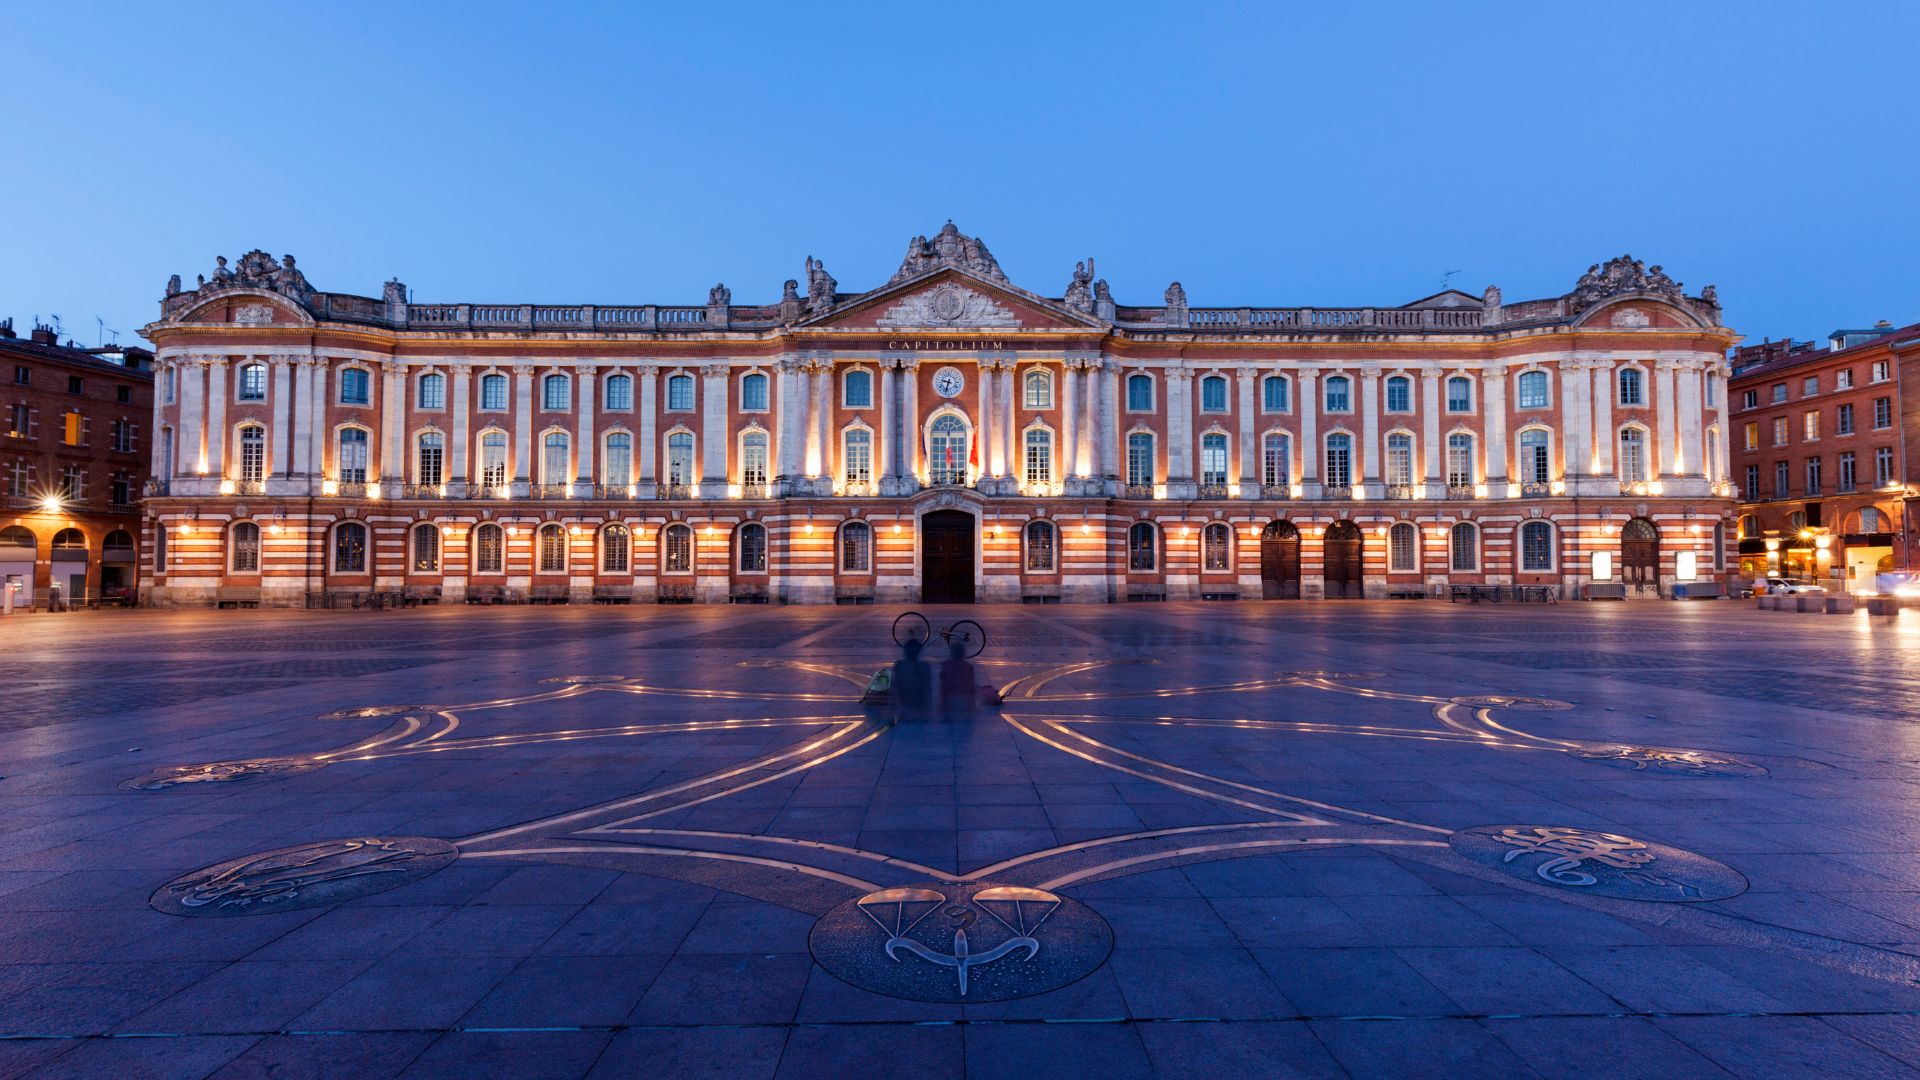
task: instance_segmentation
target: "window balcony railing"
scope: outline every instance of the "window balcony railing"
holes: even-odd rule
[[[1411,500],[1419,497],[1419,490],[1415,485],[1408,483],[1391,483],[1384,486],[1384,497],[1391,500]]]
[[[1130,483],[1124,486],[1122,493],[1123,497],[1131,499],[1154,499],[1154,487],[1151,483],[1143,484]]]
[[[145,481],[142,488],[144,496],[164,496],[168,494],[168,484],[166,480],[154,478]]]
[[[399,497],[403,499],[442,499],[447,497],[447,487],[442,484],[404,484],[400,486]]]
[[[334,493],[337,497],[352,498],[365,497],[376,484],[363,481],[338,481],[333,483]]]
[[[1521,487],[1521,497],[1526,498],[1540,498],[1549,496],[1551,492],[1550,484],[1544,482],[1522,482]]]
[[[1622,495],[1646,495],[1650,493],[1649,483],[1645,481],[1632,481],[1621,479],[1618,492]]]
[[[964,487],[968,485],[964,474],[953,474],[937,473],[931,475],[927,486],[933,488],[941,488]]]
[[[1475,497],[1475,486],[1469,483],[1455,483],[1449,482],[1446,487],[1446,497],[1451,500],[1470,499]]]
[[[511,489],[507,480],[503,476],[490,483],[483,480],[480,484],[476,485],[470,493],[473,497],[491,499],[507,499],[511,497]]]
[[[688,484],[669,482],[657,485],[656,498],[660,500],[679,500],[691,498],[691,492]]]
[[[1353,486],[1349,484],[1322,484],[1322,499],[1351,499],[1353,495]]]
[[[620,500],[633,498],[636,490],[635,486],[624,484],[611,484],[597,483],[592,486],[592,497],[601,500]]]
[[[1263,484],[1261,488],[1261,498],[1268,500],[1281,500],[1293,498],[1291,485],[1283,483],[1277,484]]]
[[[765,499],[769,497],[768,485],[763,482],[758,483],[743,483],[740,487],[740,497],[744,499]]]
[[[235,494],[245,496],[261,496],[265,494],[265,483],[261,480],[241,480],[235,483]]]
[[[875,493],[872,483],[866,480],[849,480],[844,483],[843,492],[846,496],[855,497],[867,497]]]
[[[563,499],[568,498],[572,495],[573,484],[537,484],[530,487],[530,496],[535,498],[550,499]]]
[[[1224,499],[1228,498],[1228,486],[1224,483],[1201,483],[1197,489],[1197,498],[1211,500]]]

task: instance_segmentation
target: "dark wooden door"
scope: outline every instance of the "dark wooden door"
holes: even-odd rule
[[[975,518],[964,511],[942,510],[926,514],[921,521],[922,555],[922,600],[927,603],[973,603],[975,598]]]
[[[1323,545],[1325,596],[1331,599],[1363,597],[1363,569],[1362,540],[1357,527],[1348,522],[1336,522],[1327,529]]]
[[[1631,592],[1659,595],[1659,540],[1657,527],[1644,519],[1636,518],[1627,522],[1622,529],[1621,550],[1622,577]]]
[[[1261,542],[1261,574],[1263,599],[1297,599],[1300,594],[1300,540],[1298,530],[1288,522],[1272,522],[1263,530]]]

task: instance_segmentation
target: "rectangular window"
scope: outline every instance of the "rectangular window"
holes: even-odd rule
[[[10,437],[27,439],[31,433],[32,409],[24,403],[16,403],[8,409],[8,424],[6,434]]]
[[[1417,568],[1417,554],[1418,530],[1410,526],[1397,526],[1390,531],[1390,570],[1398,572],[1415,572]]]
[[[507,436],[500,432],[490,432],[482,436],[480,454],[481,485],[488,488],[500,488],[506,485]]]
[[[1837,492],[1844,494],[1854,492],[1856,488],[1856,456],[1854,452],[1849,451],[1840,453],[1838,460]]]
[[[504,411],[507,407],[508,381],[505,376],[496,374],[484,376],[481,383],[481,409],[493,411]]]
[[[1805,496],[1811,498],[1821,496],[1822,480],[1822,463],[1819,457],[1805,459]]]
[[[67,391],[70,395],[78,395],[82,394],[84,385],[81,377],[77,376],[69,376]]]
[[[1854,407],[1852,403],[1844,403],[1837,406],[1836,429],[1836,435],[1849,435],[1855,432]]]
[[[1521,408],[1543,408],[1548,406],[1548,378],[1545,372],[1524,372],[1519,376],[1517,405]]]
[[[31,371],[29,367],[22,365],[16,365],[14,368],[14,383],[18,385],[30,385]]]
[[[1390,412],[1403,413],[1412,411],[1411,400],[1411,379],[1395,377],[1388,380],[1386,390],[1386,409]],[[1523,374],[1521,381],[1521,405],[1526,406],[1529,382]]]
[[[64,421],[63,440],[66,445],[73,446],[78,446],[82,444],[83,427],[83,415],[75,410],[64,414]]]
[[[568,411],[571,407],[572,394],[570,381],[565,375],[548,375],[542,382],[543,392],[542,404],[545,411]]]
[[[1788,441],[1788,420],[1784,417],[1778,417],[1773,420],[1773,446],[1786,446]]]
[[[846,376],[843,383],[844,407],[850,409],[866,409],[872,407],[872,375],[865,371],[851,371]]]
[[[1771,399],[1773,403],[1781,403],[1787,401],[1788,389],[1786,383],[1775,383],[1771,388]]]
[[[1025,437],[1025,482],[1029,485],[1051,484],[1052,479],[1050,433],[1039,430],[1029,430]]]
[[[681,375],[668,378],[668,409],[674,411],[689,411],[693,409],[694,393],[694,379],[690,376]]]
[[[1388,439],[1386,458],[1386,471],[1385,482],[1391,486],[1407,486],[1412,484],[1412,439],[1404,436],[1393,436]]]
[[[1470,437],[1456,435],[1449,437],[1447,444],[1447,482],[1450,487],[1460,488],[1473,485],[1475,474],[1473,458],[1473,444]]]
[[[424,486],[437,487],[443,482],[444,446],[440,436],[429,434],[420,438],[417,483]]]
[[[1871,374],[1871,381],[1877,383],[1887,381],[1890,377],[1890,367],[1888,361],[1876,361],[1872,363]]]
[[[1758,501],[1760,494],[1760,471],[1757,465],[1746,465],[1745,488],[1747,501]]]
[[[1144,433],[1134,433],[1127,438],[1127,484],[1131,487],[1150,487],[1154,482],[1154,444],[1152,436]]]
[[[116,402],[122,404],[127,404],[131,403],[132,392],[131,387],[123,385],[116,387]]]
[[[367,431],[356,428],[342,429],[339,437],[338,470],[338,480],[347,483],[363,483],[367,481],[368,447]]]
[[[1225,378],[1211,377],[1202,380],[1202,411],[1210,413],[1222,413],[1227,412],[1228,382]]]
[[[85,470],[78,466],[65,466],[62,470],[61,488],[63,497],[71,501],[82,501],[84,497],[85,485]]]
[[[267,370],[265,365],[255,363],[243,365],[240,369],[237,390],[237,399],[241,401],[261,401],[266,399],[266,378]]]
[[[1349,381],[1343,377],[1333,377],[1327,381],[1325,393],[1325,410],[1329,412],[1348,412],[1351,406]]]
[[[614,433],[606,437],[602,463],[604,485],[612,487],[621,487],[630,484],[632,480],[631,458],[632,454],[632,437],[623,433]]]
[[[1836,389],[1850,389],[1853,385],[1853,371],[1850,369],[1841,369],[1835,372],[1835,381]]]
[[[366,406],[370,401],[370,383],[369,374],[366,370],[358,368],[347,368],[340,371],[340,400],[342,404]]]
[[[1470,412],[1472,407],[1471,381],[1463,378],[1453,378],[1448,380],[1446,410],[1451,413],[1461,413]]]
[[[1875,487],[1889,487],[1894,481],[1893,458],[1892,448],[1882,447],[1875,450]]]
[[[1759,447],[1759,423],[1754,421],[1749,421],[1744,426],[1744,449],[1753,451]]]
[[[1874,421],[1873,425],[1876,430],[1885,429],[1891,426],[1891,397],[1879,397],[1874,400]]]
[[[1803,417],[1803,441],[1817,441],[1820,436],[1820,414],[1816,411],[1807,411]]]
[[[1758,404],[1758,391],[1749,389],[1744,392],[1742,406],[1745,409],[1749,409],[1756,408]]]
[[[632,378],[627,376],[615,375],[608,378],[605,385],[606,408],[611,411],[629,411],[632,407]]]
[[[1273,436],[1264,441],[1262,461],[1263,483],[1266,487],[1276,489],[1287,488],[1290,484],[1290,448],[1286,438],[1279,436]]]
[[[1222,435],[1208,435],[1202,438],[1201,457],[1201,484],[1212,487],[1224,486],[1227,482],[1228,472],[1228,439]]]
[[[1127,387],[1127,410],[1133,412],[1150,412],[1153,408],[1153,385],[1151,377],[1144,375],[1133,375],[1128,378]]]
[[[768,449],[764,435],[750,435],[742,443],[742,484],[751,487],[762,487],[767,483]]]
[[[1774,493],[1774,498],[1779,499],[1787,498],[1789,494],[1790,467],[1788,462],[1784,461],[1775,462]]]
[[[110,500],[112,505],[122,507],[130,505],[131,497],[131,479],[124,473],[115,475],[112,479],[110,485]]]
[[[1802,397],[1813,396],[1819,394],[1819,380],[1817,374],[1803,378]]]
[[[866,484],[872,481],[872,438],[866,431],[851,431],[847,435],[843,454],[845,481],[850,484]]]
[[[134,424],[122,416],[114,420],[111,429],[111,441],[112,449],[117,452],[134,452]]]
[[[1262,391],[1264,412],[1285,412],[1288,408],[1288,383],[1284,378],[1277,376],[1269,376],[1263,382]]]
[[[32,489],[34,473],[33,465],[23,459],[14,459],[8,462],[5,475],[8,496],[24,499],[29,496]]]
[[[428,374],[419,377],[417,408],[429,410],[437,410],[445,407],[445,377],[437,374]]]
[[[1348,487],[1351,483],[1351,453],[1349,444],[1343,439],[1329,440],[1326,451],[1326,460],[1325,483],[1330,486],[1339,487]]]

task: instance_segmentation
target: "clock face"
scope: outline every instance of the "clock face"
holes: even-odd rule
[[[963,375],[958,369],[951,367],[944,367],[934,374],[932,386],[941,396],[951,398],[960,393],[964,386],[965,382]]]

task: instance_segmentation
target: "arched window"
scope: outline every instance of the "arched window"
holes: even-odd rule
[[[873,403],[873,380],[870,372],[856,369],[846,373],[843,382],[843,407],[850,409],[864,409],[871,408]]]
[[[347,427],[339,431],[336,457],[338,480],[345,483],[365,483],[368,478],[368,432],[365,428]]]
[[[1738,520],[1738,538],[1743,539],[1757,538],[1758,534],[1757,521],[1754,515],[1741,515]]]
[[[1391,376],[1386,381],[1386,411],[1397,413],[1408,413],[1412,411],[1411,396],[1411,378],[1404,376]]]
[[[753,521],[740,525],[737,531],[738,567],[740,571],[748,573],[764,573],[767,569],[767,534],[764,526]]]
[[[1347,487],[1351,486],[1352,436],[1343,432],[1337,432],[1327,436],[1325,444],[1326,460],[1324,484],[1335,487]]]
[[[1262,482],[1264,487],[1275,490],[1288,488],[1291,482],[1290,475],[1291,455],[1290,438],[1286,433],[1272,432],[1262,438]]]
[[[413,531],[412,569],[416,572],[425,573],[437,573],[440,568],[440,555],[441,541],[440,530],[433,524],[422,524],[416,526]]]
[[[1549,407],[1549,382],[1547,373],[1543,371],[1525,371],[1518,376],[1516,402],[1517,407],[1525,409]]]
[[[493,523],[482,523],[473,529],[474,559],[474,573],[503,573],[504,535],[501,526]]]
[[[1451,488],[1457,489],[1470,488],[1475,484],[1476,473],[1473,435],[1465,432],[1455,432],[1448,435],[1446,445],[1447,484]]]
[[[1230,569],[1230,548],[1231,530],[1229,526],[1223,523],[1215,522],[1204,527],[1202,538],[1202,559],[1203,571],[1225,571]]]
[[[1622,368],[1618,373],[1619,404],[1626,406],[1637,406],[1645,404],[1643,373],[1637,368]]]
[[[1889,531],[1889,520],[1887,515],[1875,507],[1868,506],[1860,509],[1859,514],[1859,533],[1872,533]]]
[[[542,406],[545,411],[569,411],[572,405],[570,379],[567,375],[555,373],[545,376],[542,381]]]
[[[840,567],[842,572],[864,574],[872,572],[872,527],[864,521],[849,521],[841,529],[840,546],[841,554]]]
[[[265,429],[261,425],[249,424],[240,428],[240,480],[247,484],[260,484],[264,481]]]
[[[1221,376],[1206,376],[1201,381],[1201,407],[1203,412],[1212,413],[1225,413],[1228,409],[1228,380]]]
[[[1262,379],[1262,409],[1267,412],[1287,412],[1290,404],[1289,383],[1285,377],[1277,375],[1268,375]]]
[[[769,407],[769,392],[767,375],[757,373],[752,373],[743,377],[741,384],[741,410],[749,412],[766,412]]]
[[[260,569],[261,547],[259,525],[246,520],[234,524],[229,531],[230,558],[229,563],[231,570],[236,573],[258,573]]]
[[[1419,573],[1419,535],[1417,527],[1409,523],[1399,522],[1389,528],[1389,571],[1397,573]]]
[[[603,573],[627,573],[629,569],[630,545],[630,533],[626,526],[612,522],[601,531],[601,568]]]
[[[691,411],[694,406],[694,381],[691,375],[679,374],[668,377],[667,383],[667,410],[672,411]]]
[[[1646,432],[1637,426],[1628,426],[1620,429],[1619,436],[1620,443],[1619,466],[1621,479],[1627,483],[1642,482],[1647,479],[1648,466],[1646,450]]]
[[[64,528],[55,533],[51,545],[52,549],[57,552],[77,552],[84,553],[86,548],[86,542],[84,534],[78,528]]]
[[[1806,512],[1797,510],[1789,513],[1788,518],[1788,530],[1792,532],[1799,532],[1807,527]]]
[[[1024,434],[1024,482],[1030,486],[1049,485],[1053,480],[1052,446],[1052,433],[1044,428],[1031,428]]]
[[[335,529],[333,567],[334,571],[340,573],[365,573],[367,568],[367,529],[363,523],[350,521],[339,524]]]
[[[1154,389],[1152,376],[1141,373],[1129,374],[1127,381],[1127,411],[1132,412],[1151,412],[1154,407]]]
[[[602,460],[602,483],[609,488],[623,488],[633,483],[632,460],[633,436],[626,432],[611,432],[605,436]]]
[[[341,369],[339,373],[340,403],[344,405],[357,405],[364,406],[370,403],[370,384],[369,373],[365,368],[350,367]]]
[[[102,552],[130,552],[134,550],[134,542],[131,534],[123,529],[115,529],[107,534],[102,543]]]
[[[418,438],[417,453],[416,483],[423,486],[436,487],[442,484],[444,479],[444,462],[445,436],[437,431],[422,432]]]
[[[1025,407],[1029,409],[1052,409],[1052,379],[1050,374],[1044,370],[1034,369],[1026,373],[1023,379]]]
[[[863,427],[849,428],[843,435],[842,465],[844,482],[848,485],[866,485],[872,482],[872,432]]]
[[[1522,524],[1520,530],[1521,570],[1525,572],[1550,572],[1554,570],[1553,547],[1553,529],[1550,523],[1543,520],[1531,520]]]
[[[1351,410],[1351,381],[1348,377],[1336,375],[1327,378],[1324,389],[1324,407],[1326,412],[1347,412]]]
[[[929,474],[932,483],[938,485],[956,485],[965,483],[968,460],[968,436],[964,424],[958,417],[948,412],[934,421],[930,429],[929,452]]]
[[[1459,572],[1472,572],[1478,570],[1478,528],[1470,522],[1459,522],[1453,526],[1450,532],[1451,570]]]
[[[693,560],[693,535],[691,527],[683,523],[673,523],[666,526],[662,534],[662,570],[666,573],[691,573]]]
[[[1053,573],[1056,569],[1056,534],[1054,526],[1048,521],[1036,519],[1028,523],[1024,530],[1026,547],[1025,567],[1029,573]]]
[[[490,489],[504,488],[508,482],[507,469],[507,434],[496,430],[483,433],[480,442],[480,478],[483,486]]]
[[[1155,482],[1156,470],[1154,436],[1148,432],[1131,432],[1127,437],[1127,486],[1135,488],[1150,488]]]
[[[633,408],[632,377],[624,374],[612,374],[606,378],[604,390],[604,407],[610,411],[629,411]]]
[[[1446,411],[1450,413],[1464,413],[1472,411],[1472,384],[1470,379],[1462,376],[1448,377],[1446,384]]]
[[[436,373],[427,373],[419,376],[417,388],[417,407],[424,410],[436,410],[445,408],[446,380],[444,375]]]
[[[1385,470],[1384,482],[1391,487],[1410,487],[1413,482],[1413,436],[1403,431],[1388,434],[1386,441]]]
[[[1157,567],[1158,544],[1157,528],[1152,522],[1140,521],[1130,527],[1128,537],[1129,569],[1136,571],[1152,571]]]
[[[481,377],[480,409],[488,411],[505,411],[508,406],[508,379],[504,374],[490,373]]]
[[[1201,485],[1209,487],[1224,487],[1228,479],[1228,440],[1226,434],[1215,432],[1203,435],[1201,441]]]
[[[571,463],[569,454],[570,440],[566,432],[556,430],[547,432],[542,439],[542,484],[550,486],[564,486],[570,482]]]
[[[538,567],[541,573],[559,573],[568,571],[568,538],[566,529],[561,524],[549,522],[540,526],[537,533]]]
[[[265,401],[267,385],[267,369],[265,365],[257,363],[247,363],[239,369],[236,390],[237,401]]]
[[[669,484],[677,487],[691,484],[693,479],[694,439],[691,433],[682,431],[670,434],[667,438],[667,478]]]
[[[763,496],[768,479],[769,438],[766,431],[748,431],[741,436],[741,482],[746,488],[755,489]]]
[[[1552,473],[1552,457],[1551,434],[1542,428],[1530,428],[1520,432],[1518,441],[1520,480],[1526,484],[1546,484],[1550,482]]]

